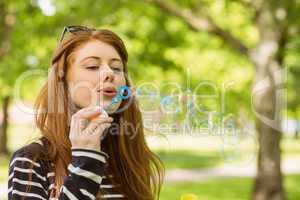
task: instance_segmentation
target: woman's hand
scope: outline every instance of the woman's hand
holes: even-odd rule
[[[101,150],[101,141],[100,139],[105,129],[111,126],[111,123],[114,119],[105,114],[101,107],[97,106],[98,107],[92,107],[84,108],[80,110],[73,115],[71,119],[70,132],[69,137],[73,148],[81,148],[94,150],[99,151]]]

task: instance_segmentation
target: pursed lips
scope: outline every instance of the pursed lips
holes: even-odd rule
[[[115,87],[104,87],[102,88],[97,90],[97,92],[101,93],[106,96],[112,97],[117,95],[117,91]]]

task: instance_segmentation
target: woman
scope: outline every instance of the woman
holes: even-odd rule
[[[125,86],[131,88],[127,76],[127,65],[128,55],[123,42],[115,33],[104,29],[98,30],[80,26],[69,26],[64,29],[61,39],[53,58],[47,81],[40,92],[35,104],[36,114],[35,121],[42,134],[41,139],[14,152],[9,166],[8,199],[93,199],[128,199],[133,200],[158,199],[164,173],[163,166],[157,156],[151,152],[145,141],[141,114],[133,94],[128,98],[119,98],[118,88]]]

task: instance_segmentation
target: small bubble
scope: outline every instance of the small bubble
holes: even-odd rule
[[[180,110],[180,105],[178,101],[178,98],[177,97],[167,96],[165,97],[160,101],[160,105],[164,112],[169,113],[178,113]]]

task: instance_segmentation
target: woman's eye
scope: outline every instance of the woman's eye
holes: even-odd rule
[[[121,68],[117,67],[112,67],[113,70],[119,72],[123,71],[122,70]]]
[[[88,68],[86,69],[92,70],[96,70],[100,67],[98,66],[89,66],[85,68]]]

